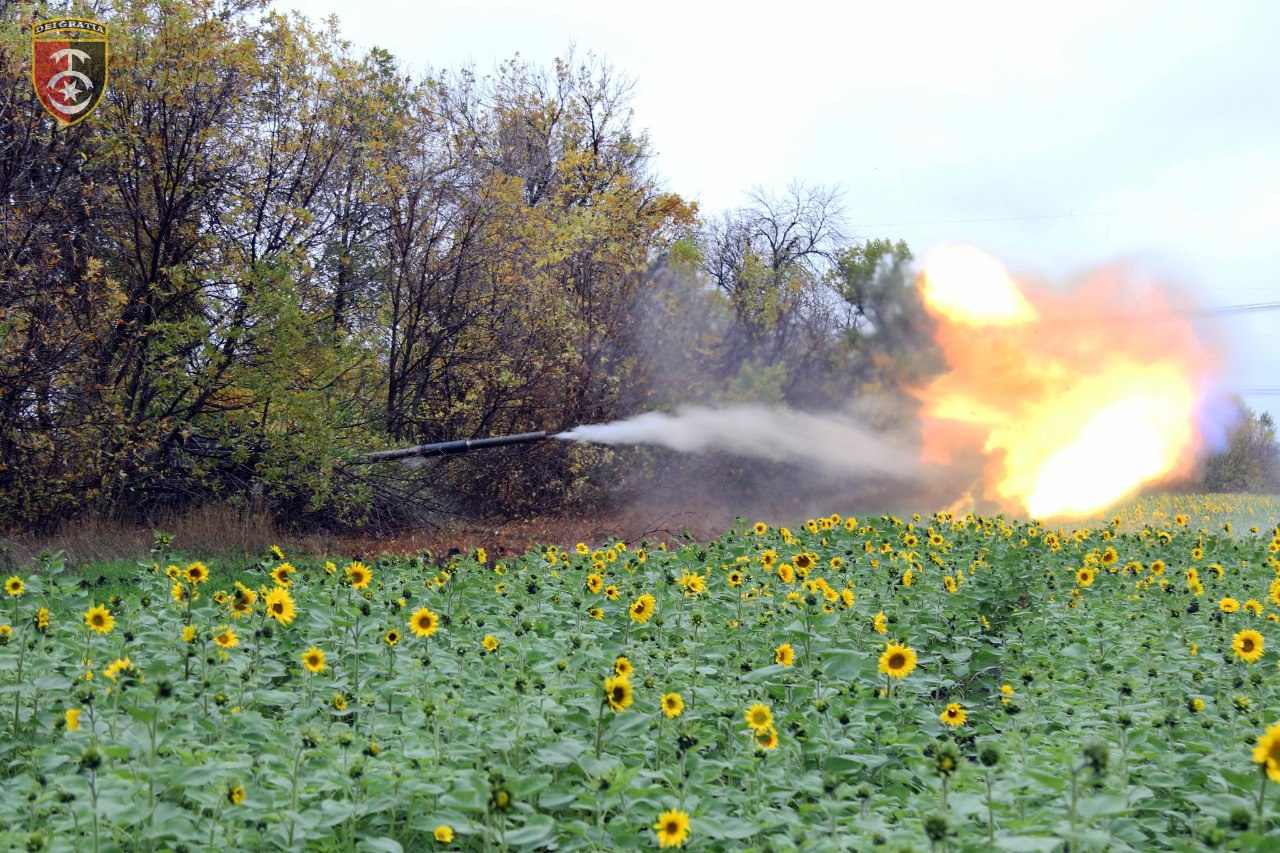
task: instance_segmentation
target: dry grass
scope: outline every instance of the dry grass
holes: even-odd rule
[[[66,523],[55,533],[43,536],[18,536],[4,540],[10,558],[18,565],[31,565],[42,551],[54,552],[62,551],[71,565],[122,559],[139,559],[148,555],[153,543],[153,531],[160,530],[173,536],[175,544],[184,552],[199,555],[262,554],[273,544],[288,547],[292,552],[331,553],[343,550],[340,540],[331,536],[295,536],[282,533],[267,514],[246,512],[224,504],[207,506],[151,525],[129,524],[110,519],[92,518]]]

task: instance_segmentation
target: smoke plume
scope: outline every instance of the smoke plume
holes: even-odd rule
[[[684,407],[672,414],[651,412],[606,424],[581,426],[554,437],[559,439],[607,444],[640,444],[660,446],[683,452],[721,451],[766,461],[799,464],[814,472],[832,477],[862,476],[902,482],[920,479],[922,470],[914,452],[845,415],[804,413],[755,405],[746,405],[722,409]]]

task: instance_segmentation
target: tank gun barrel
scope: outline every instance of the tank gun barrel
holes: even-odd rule
[[[365,453],[353,461],[360,463],[370,463],[394,461],[410,458],[455,455],[481,449],[520,444],[537,443],[550,438],[544,430],[517,434],[477,439],[466,439],[424,444],[403,448]]]

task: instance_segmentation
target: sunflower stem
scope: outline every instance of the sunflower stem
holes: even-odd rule
[[[1258,833],[1265,835],[1265,830],[1263,822],[1266,786],[1267,781],[1266,764],[1260,765],[1260,785],[1258,793],[1256,809],[1256,821]]]
[[[988,847],[994,847],[994,814],[992,792],[992,773],[989,768],[985,774],[986,802],[988,813]]]
[[[601,701],[595,740],[595,750],[594,754],[596,759],[600,758],[605,716],[604,715],[604,710],[607,700]]]

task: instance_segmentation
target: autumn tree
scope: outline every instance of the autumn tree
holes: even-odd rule
[[[1202,482],[1203,488],[1212,492],[1274,493],[1280,489],[1280,443],[1277,439],[1276,427],[1270,412],[1256,413],[1237,398],[1236,403],[1238,416],[1227,440],[1227,446],[1207,461]]]

